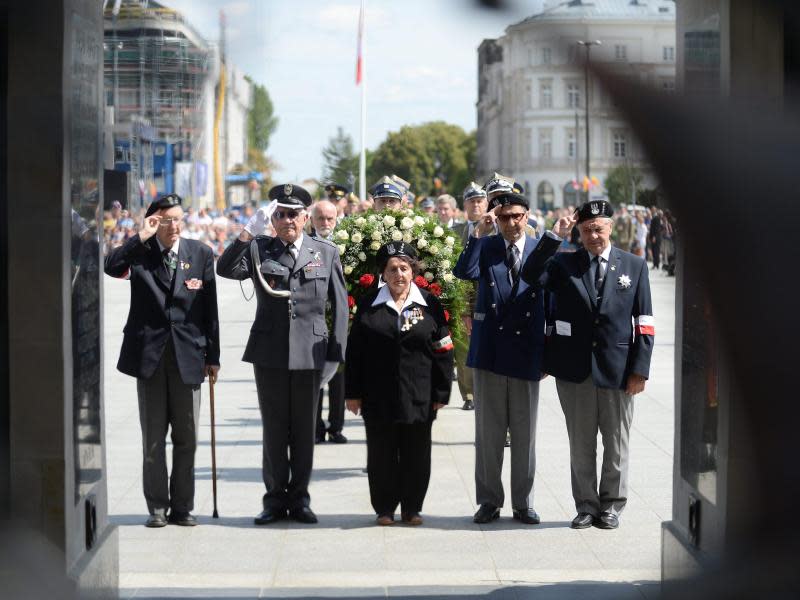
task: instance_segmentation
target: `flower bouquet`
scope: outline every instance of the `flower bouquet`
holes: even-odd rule
[[[381,212],[369,211],[352,215],[343,219],[334,230],[333,241],[338,247],[348,292],[348,301],[351,313],[355,313],[359,299],[376,284],[376,255],[379,248],[390,241],[403,241],[412,245],[417,249],[420,273],[413,281],[419,288],[427,290],[441,301],[453,337],[460,340],[464,339],[465,333],[461,317],[466,309],[466,284],[453,276],[452,270],[462,249],[459,237],[448,228],[441,225],[437,217],[409,209],[387,209]]]

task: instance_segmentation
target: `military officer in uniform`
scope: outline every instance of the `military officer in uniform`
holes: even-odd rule
[[[200,242],[179,237],[184,219],[180,196],[170,194],[150,203],[140,232],[105,258],[105,273],[111,276],[130,279],[131,303],[117,369],[136,378],[143,443],[143,489],[149,512],[146,527],[163,527],[169,522],[184,526],[193,526],[198,523],[192,513],[194,501],[194,465],[200,404],[200,386],[207,375],[215,378],[219,369],[219,333],[217,300],[212,251]],[[172,472],[168,482],[166,455],[166,435],[170,427],[173,450]]]
[[[373,187],[370,192],[374,200],[374,209],[377,213],[387,208],[395,210],[402,208],[403,200],[406,190],[389,177],[382,177]]]
[[[459,258],[453,272],[455,276],[478,284],[467,365],[473,368],[474,376],[476,443],[476,499],[480,506],[473,519],[477,523],[487,523],[498,518],[505,500],[501,476],[506,434],[511,431],[511,501],[514,518],[526,524],[539,524],[539,517],[533,507],[532,494],[535,470],[535,438],[543,348],[544,321],[543,300],[538,288],[520,280],[519,273],[521,266],[536,246],[536,241],[524,234],[529,211],[527,198],[509,191],[493,197],[495,207],[484,215]]]
[[[590,201],[582,206],[575,217],[563,217],[542,239],[523,267],[521,278],[532,285],[541,285],[552,294],[545,357],[545,371],[555,377],[569,436],[572,488],[577,514],[572,523],[573,529],[593,526],[604,529],[617,529],[620,515],[627,502],[629,433],[633,414],[633,396],[643,391],[648,377],[655,333],[647,266],[644,259],[610,245],[613,210],[606,201]],[[569,236],[576,222],[583,248],[574,253],[556,253],[561,241]],[[596,457],[598,429],[601,435],[604,449],[599,489],[597,484]]]
[[[298,185],[287,184],[271,188],[269,196],[277,206],[270,216],[270,207],[259,209],[236,241],[228,247],[218,261],[217,269],[219,276],[240,280],[252,277],[257,281],[257,311],[243,358],[247,362],[253,363],[263,427],[263,458],[262,471],[266,492],[263,498],[263,511],[254,519],[257,525],[267,524],[286,517],[305,523],[317,523],[317,517],[311,509],[308,488],[312,470],[317,406],[321,372],[326,361],[343,363],[346,345],[348,310],[344,278],[336,246],[325,240],[302,234],[312,196]],[[269,219],[276,233],[275,237],[261,236]],[[327,327],[325,314],[329,302],[331,330]]]
[[[470,282],[466,303],[466,309],[463,319],[467,335],[466,340],[455,343],[455,359],[458,378],[458,385],[463,401],[462,410],[474,410],[473,377],[472,370],[465,364],[469,347],[469,337],[471,333],[476,291],[476,286],[474,282]],[[456,223],[453,227],[453,231],[460,237],[463,248],[489,207],[485,190],[475,182],[471,182],[465,189],[463,193],[463,204],[466,220],[462,223]]]

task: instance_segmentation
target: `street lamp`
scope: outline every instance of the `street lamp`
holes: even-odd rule
[[[585,134],[586,140],[586,159],[585,171],[586,177],[591,180],[590,169],[590,117],[589,113],[590,101],[589,74],[590,50],[592,46],[598,46],[603,43],[598,40],[578,40],[578,45],[582,46],[586,49],[585,66],[585,124],[586,130]],[[587,190],[587,201],[589,197],[589,193]]]

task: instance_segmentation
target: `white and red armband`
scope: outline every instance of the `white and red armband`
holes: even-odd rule
[[[437,341],[433,342],[432,346],[435,353],[444,353],[453,350],[454,346],[452,340],[452,339],[449,335]]]
[[[635,318],[635,333],[638,335],[648,335],[655,336],[655,321],[653,315],[641,315]]]

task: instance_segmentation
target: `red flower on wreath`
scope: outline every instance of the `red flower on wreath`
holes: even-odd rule
[[[447,323],[450,319],[450,313],[445,308],[444,313],[444,315]]]
[[[429,287],[431,293],[435,296],[440,296],[442,292],[442,289],[440,285],[436,283],[431,283]]]
[[[419,275],[415,277],[414,282],[417,286],[418,287],[423,289],[428,287],[429,285],[427,281],[423,276]]]
[[[348,295],[348,307],[352,309],[355,306],[356,302],[353,296],[352,295]]]
[[[374,275],[370,274],[363,274],[359,279],[359,285],[365,288],[370,287],[373,283],[375,279]]]

